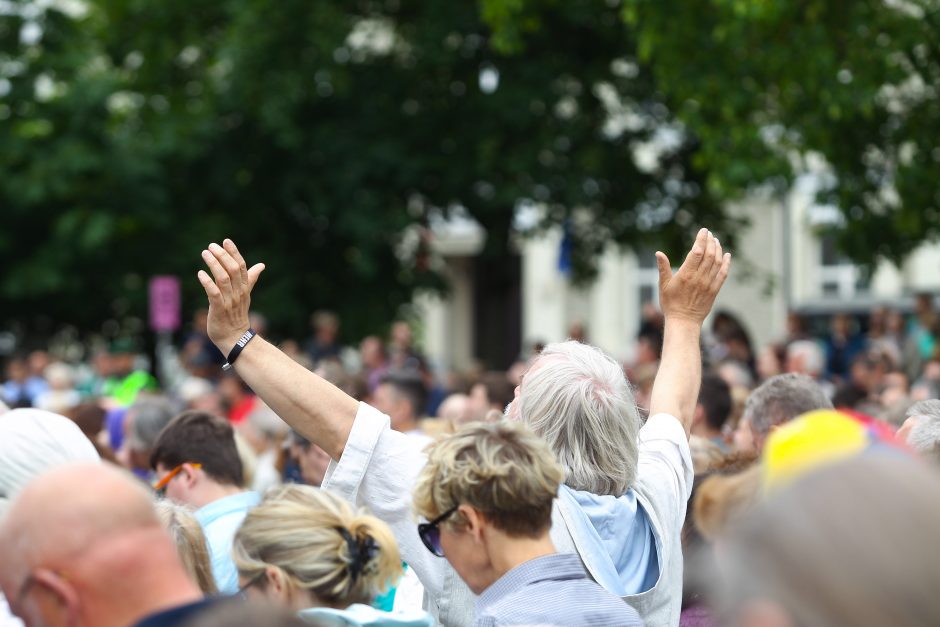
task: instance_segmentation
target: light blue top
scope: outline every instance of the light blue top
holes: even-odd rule
[[[512,569],[483,591],[476,603],[476,618],[472,627],[493,627],[509,625],[620,627],[642,627],[643,623],[636,611],[621,599],[589,579],[577,555],[573,554],[550,554],[524,563]]]
[[[210,554],[215,582],[221,594],[235,594],[239,589],[238,574],[231,555],[234,537],[249,510],[260,503],[260,497],[256,492],[247,491],[224,497],[206,505],[195,512],[195,516],[201,525],[205,534]]]
[[[559,491],[559,506],[565,510],[567,523],[575,528],[570,531],[579,538],[580,556],[596,580],[606,589],[620,596],[640,594],[654,588],[659,576],[659,563],[653,531],[647,514],[637,501],[635,493],[632,489],[622,496],[601,495],[575,490],[563,485]]]
[[[437,624],[428,613],[420,610],[385,612],[363,604],[354,604],[343,610],[328,608],[312,608],[300,611],[299,616],[305,620],[332,627],[433,627]]]

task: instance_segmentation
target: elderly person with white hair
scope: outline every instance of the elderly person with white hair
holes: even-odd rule
[[[922,457],[940,464],[940,400],[931,399],[918,402],[909,407],[905,415],[905,420],[896,435],[897,439],[905,443]]]
[[[643,426],[630,386],[619,363],[595,348],[574,342],[549,345],[532,364],[517,390],[507,418],[523,421],[549,444],[566,475],[552,514],[551,540],[559,553],[577,553],[592,578],[635,608],[647,625],[675,625],[679,619],[682,579],[682,559],[679,535],[693,478],[688,438],[701,380],[700,330],[728,273],[731,260],[711,233],[702,228],[682,267],[674,274],[664,253],[656,253],[660,276],[660,298],[665,321],[663,356],[651,397],[651,417]],[[249,269],[232,241],[226,240],[201,252],[213,276],[201,270],[199,278],[209,298],[208,334],[245,381],[282,418],[333,458],[323,487],[367,507],[392,527],[406,561],[425,585],[427,609],[444,625],[467,625],[473,618],[474,597],[447,562],[427,552],[415,532],[411,491],[427,459],[418,444],[389,427],[389,418],[366,404],[360,403],[300,366],[249,328],[250,294],[264,266],[258,263]]]
[[[100,458],[92,444],[74,422],[60,415],[37,409],[16,409],[0,414],[0,520],[2,520],[11,500],[35,477],[56,466],[74,462],[98,462]],[[6,601],[0,593],[0,627],[10,627],[23,624],[9,614]]]
[[[290,427],[282,420],[266,404],[258,403],[248,415],[245,420],[236,427],[238,433],[247,443],[256,457],[256,462],[250,488],[262,495],[268,489],[281,484],[280,472],[277,467],[278,455],[282,448],[286,439],[290,433]]]

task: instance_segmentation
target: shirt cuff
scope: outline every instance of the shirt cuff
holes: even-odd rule
[[[373,455],[374,450],[382,433],[390,428],[390,418],[364,402],[360,402],[356,417],[342,455],[338,462],[331,460],[326,471],[322,487],[350,501],[355,502],[359,488]]]

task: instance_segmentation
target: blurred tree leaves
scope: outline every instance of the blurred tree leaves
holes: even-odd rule
[[[5,224],[0,239],[0,300],[5,320],[31,321],[38,313],[92,330],[107,316],[144,315],[147,276],[166,273],[181,275],[188,309],[203,303],[195,276],[202,247],[231,235],[250,259],[268,263],[254,303],[282,332],[304,333],[308,313],[319,306],[338,309],[351,336],[380,328],[419,286],[441,287],[423,246],[407,248],[403,232],[461,205],[489,231],[484,254],[498,258],[509,254],[519,206],[538,206],[540,217],[527,231],[564,223],[570,237],[574,278],[590,278],[596,256],[609,241],[626,246],[662,245],[677,255],[696,226],[707,223],[731,242],[737,223],[722,211],[721,199],[751,171],[751,162],[736,154],[745,172],[726,167],[711,175],[717,151],[677,115],[686,100],[664,96],[661,78],[637,61],[637,46],[658,49],[623,21],[621,8],[586,0],[541,2],[535,11],[521,0],[475,4],[424,0],[205,0],[111,0],[36,2],[19,0],[0,10],[0,209]],[[746,142],[746,132],[728,128],[727,147]],[[495,40],[483,16],[498,26]],[[715,115],[709,102],[701,120]]]
[[[636,39],[632,52],[654,81],[663,103],[700,143],[694,163],[705,172],[707,189],[718,198],[734,198],[758,186],[783,191],[796,175],[813,169],[820,177],[819,202],[836,205],[846,218],[835,230],[842,249],[868,268],[881,258],[899,262],[920,243],[940,236],[940,103],[940,4],[934,0],[887,0],[880,2],[729,0],[706,0],[691,3],[666,0],[613,0]],[[481,0],[499,43],[508,51],[524,50],[530,37],[519,24],[538,24],[541,16],[556,11],[559,0]]]

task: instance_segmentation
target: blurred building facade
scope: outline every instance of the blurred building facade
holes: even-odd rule
[[[631,360],[644,302],[656,302],[658,274],[652,250],[638,254],[609,247],[600,260],[598,280],[586,288],[575,287],[559,265],[562,234],[560,227],[535,238],[519,238],[518,257],[495,273],[477,258],[485,239],[485,232],[471,220],[460,218],[432,225],[432,246],[453,288],[446,297],[422,295],[415,303],[422,319],[425,351],[439,367],[462,369],[479,360],[486,367],[503,368],[534,343],[564,340],[575,323],[585,326],[587,340],[623,360]],[[824,227],[840,219],[837,210],[812,204],[812,186],[798,183],[785,201],[754,198],[731,209],[750,218],[750,227],[738,237],[735,268],[715,307],[730,311],[743,321],[757,347],[784,337],[788,310],[811,316],[825,316],[835,311],[866,312],[876,305],[909,309],[915,293],[940,291],[940,245],[929,244],[915,250],[901,268],[884,262],[869,276],[836,252],[832,238],[819,235]],[[666,251],[675,266],[680,264],[686,251]]]

